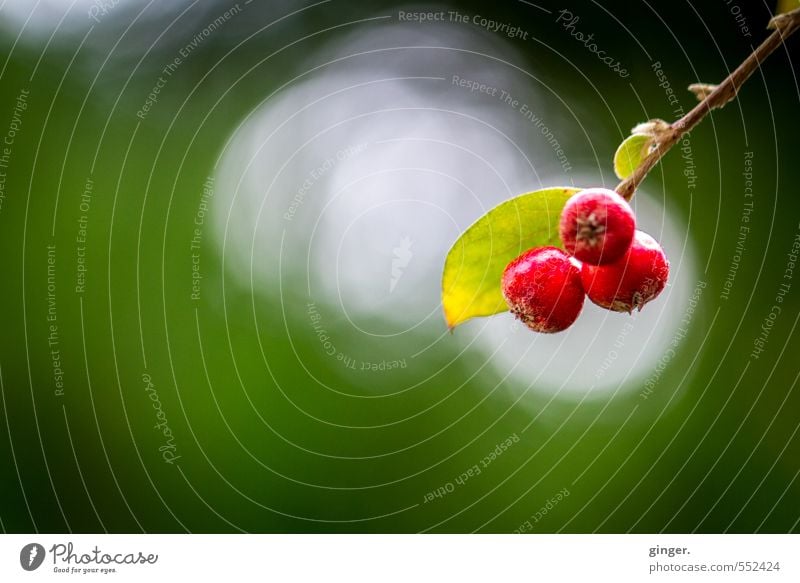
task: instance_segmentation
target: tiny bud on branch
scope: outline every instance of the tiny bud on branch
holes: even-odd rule
[[[715,89],[717,89],[718,85],[709,84],[701,83],[696,83],[688,85],[688,90],[694,94],[698,101],[702,101],[708,97]]]
[[[637,124],[631,131],[632,134],[642,134],[647,135],[653,138],[657,141],[671,129],[670,123],[660,119],[653,119],[639,124]]]

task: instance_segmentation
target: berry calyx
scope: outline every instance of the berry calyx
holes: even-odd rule
[[[644,305],[657,297],[666,285],[669,273],[669,263],[661,246],[649,235],[641,231],[637,230],[628,251],[617,261],[608,265],[596,266],[584,263],[581,270],[582,284],[590,300],[600,306],[613,311],[631,313],[635,308],[641,310]]]
[[[559,233],[565,249],[582,262],[594,265],[603,265],[613,263],[623,256],[633,239],[636,224],[634,214],[629,204],[616,192],[601,188],[590,188],[578,192],[567,201],[561,215],[559,226]]]
[[[508,264],[502,276],[502,292],[511,312],[532,331],[547,333],[555,333],[566,329],[576,320],[583,306],[585,294],[581,282],[579,264],[562,250],[555,247],[539,247],[527,251]]]

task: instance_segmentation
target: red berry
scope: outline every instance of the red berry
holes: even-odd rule
[[[539,332],[552,333],[565,330],[576,320],[583,306],[585,294],[580,280],[580,269],[577,262],[560,249],[553,247],[539,247],[527,251],[509,263],[502,276],[502,288],[504,297],[512,313],[531,330]]]
[[[616,192],[601,188],[592,188],[579,191],[567,201],[560,218],[559,232],[564,248],[582,262],[594,265],[602,265],[612,263],[622,257],[630,245],[635,232],[635,217],[629,204]]]
[[[600,266],[595,266],[584,263],[581,272],[581,277],[584,288],[591,301],[600,306],[614,311],[631,313],[634,308],[641,310],[644,305],[657,297],[666,285],[669,273],[669,263],[660,245],[649,235],[641,231],[637,230],[632,244],[623,257],[613,264]]]

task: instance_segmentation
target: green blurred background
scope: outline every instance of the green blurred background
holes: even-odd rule
[[[615,184],[610,157],[631,126],[650,117],[674,118],[674,107],[692,108],[688,83],[719,81],[764,38],[771,7],[763,3],[455,2],[441,4],[242,2],[98,3],[6,2],[0,10],[0,134],[6,138],[0,229],[2,247],[0,473],[0,528],[6,532],[797,532],[799,518],[798,288],[791,252],[800,228],[798,134],[797,38],[770,58],[729,106],[708,118],[691,136],[691,160],[676,147],[648,179],[640,210],[650,232],[663,237],[672,262],[672,292],[630,320],[587,307],[586,324],[560,338],[532,339],[504,316],[469,323],[449,335],[440,314],[438,277],[448,242],[491,205],[520,192],[554,184]],[[572,167],[565,171],[545,133],[495,98],[453,87],[453,74],[509,90],[546,119]],[[558,20],[561,9],[580,17],[575,26],[626,66],[627,78],[612,72]],[[365,140],[368,149],[314,179],[291,221],[282,218],[305,181],[329,157]],[[400,22],[399,12],[454,10],[470,22]],[[511,38],[472,21],[474,15],[520,27],[526,38]],[[317,104],[311,117],[290,118],[291,110],[344,87],[346,96]],[[498,155],[496,177],[458,148]],[[435,79],[389,83],[378,92],[353,86],[403,76]],[[658,62],[678,99],[671,104],[652,63]],[[439,172],[460,183],[453,196],[442,194]],[[325,130],[325,145],[312,153],[303,144]],[[165,80],[148,112],[141,110],[160,77]],[[335,129],[326,121],[362,116]],[[268,140],[274,119],[288,123]],[[178,56],[181,62],[165,79],[164,68]],[[365,188],[348,192],[349,180],[363,180]],[[371,188],[374,171],[391,178]]]

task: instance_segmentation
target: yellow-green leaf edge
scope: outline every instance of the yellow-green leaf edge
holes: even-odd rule
[[[462,234],[447,253],[442,276],[442,304],[447,325],[452,328],[472,318],[497,314],[508,310],[501,291],[501,277],[506,265],[524,251],[533,247],[548,245],[559,246],[558,223],[561,212],[568,198],[583,189],[571,187],[553,187],[523,194],[501,203],[483,215]]]

